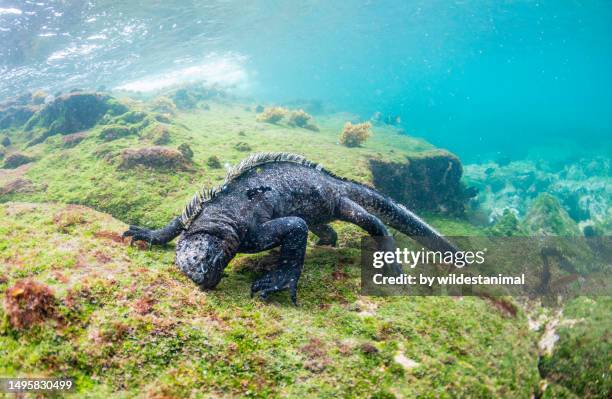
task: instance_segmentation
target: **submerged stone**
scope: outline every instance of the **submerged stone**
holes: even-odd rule
[[[4,163],[3,168],[9,169],[13,169],[25,164],[32,162],[35,160],[33,157],[22,153],[17,152],[7,155]]]
[[[132,168],[139,165],[154,169],[173,170],[191,170],[190,161],[180,151],[165,147],[155,146],[146,148],[134,149],[126,149],[121,154],[121,161],[120,168],[125,169]]]
[[[19,127],[26,123],[38,109],[37,107],[28,105],[23,106],[19,105],[15,105],[4,108],[0,107],[0,129],[7,129],[13,127]]]
[[[572,220],[567,212],[555,197],[547,193],[542,193],[534,200],[530,209],[525,217],[524,224],[528,232],[532,234],[543,235],[566,236],[582,236],[581,232],[576,222]]]
[[[39,127],[43,131],[28,144],[33,145],[44,141],[46,138],[55,134],[68,134],[91,128],[107,113],[118,115],[127,112],[127,107],[120,103],[110,96],[105,94],[76,92],[58,97],[52,102],[46,105],[32,116],[25,126],[25,131],[32,131]]]
[[[462,213],[469,196],[474,195],[472,191],[466,190],[460,181],[462,174],[462,166],[460,160],[454,155],[446,151],[436,150],[413,156],[408,158],[407,162],[389,162],[377,159],[370,159],[369,164],[372,172],[374,186],[383,192],[412,209],[434,211],[441,211],[447,213]]]

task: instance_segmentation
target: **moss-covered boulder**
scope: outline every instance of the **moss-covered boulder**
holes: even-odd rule
[[[500,236],[504,237],[517,236],[524,236],[528,234],[523,228],[520,223],[520,222],[515,213],[508,209],[505,209],[502,215],[498,221],[494,225],[489,228],[489,233],[493,236]]]
[[[71,134],[62,137],[62,146],[65,148],[71,148],[77,145],[82,141],[88,136],[88,132],[79,132]]]
[[[32,116],[24,127],[26,131],[31,131],[36,133],[29,144],[32,145],[37,144],[45,140],[46,138],[55,134],[68,134],[91,128],[106,114],[118,115],[127,112],[128,108],[112,97],[105,94],[76,92],[58,97],[52,102],[46,105]]]
[[[207,159],[206,164],[209,168],[216,169],[220,169],[222,168],[222,164],[220,160],[217,156],[213,155]]]
[[[525,229],[531,234],[536,235],[571,236],[581,236],[582,234],[576,222],[573,220],[555,197],[546,193],[541,193],[533,202],[525,217],[524,222]]]
[[[136,129],[129,127],[121,125],[111,125],[103,128],[97,136],[104,141],[111,141],[126,137],[136,133]]]
[[[183,144],[179,145],[178,150],[186,159],[191,160],[193,159],[194,153],[190,146],[186,143],[181,143]]]
[[[38,107],[27,105],[15,105],[4,108],[0,107],[0,129],[6,129],[19,127],[25,124],[34,114],[38,109]]]
[[[171,139],[169,128],[165,125],[161,124],[157,124],[149,131],[149,136],[151,137],[151,141],[156,145],[165,145],[169,143]]]
[[[121,152],[120,169],[127,169],[139,166],[160,170],[174,171],[175,170],[191,170],[191,161],[183,155],[180,151],[167,147],[155,146],[146,148],[134,149],[127,149]]]
[[[373,158],[369,162],[372,173],[374,185],[383,192],[413,209],[433,211],[441,211],[447,213],[462,213],[469,193],[465,190],[460,181],[462,174],[462,166],[460,160],[454,155],[448,152],[440,150],[435,150],[408,157],[406,162],[389,162]]]
[[[7,184],[0,185],[0,197],[11,194],[24,193],[32,193],[37,191],[36,186],[29,179],[21,178],[17,178],[6,183]]]
[[[22,153],[18,152],[14,152],[6,156],[3,167],[7,169],[13,169],[25,164],[33,162],[35,158],[27,154]]]

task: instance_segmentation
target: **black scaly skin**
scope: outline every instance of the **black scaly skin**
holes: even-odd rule
[[[306,246],[307,234],[309,229],[320,238],[319,244],[335,245],[337,237],[335,231],[327,224],[335,219],[358,225],[373,236],[390,236],[384,222],[433,250],[456,251],[455,247],[432,228],[411,212],[391,199],[364,185],[337,177],[324,170],[294,162],[279,161],[264,164],[247,170],[228,182],[218,194],[202,204],[201,210],[185,228],[180,217],[175,218],[164,228],[157,230],[149,230],[133,226],[123,235],[154,244],[164,244],[181,234],[176,247],[176,263],[183,272],[203,289],[213,289],[221,280],[223,270],[237,253],[254,253],[281,246],[280,266],[252,283],[251,295],[258,293],[264,300],[270,293],[289,289],[292,302],[296,304],[297,286],[302,270]]]

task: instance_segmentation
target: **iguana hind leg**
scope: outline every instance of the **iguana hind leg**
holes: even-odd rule
[[[336,217],[341,220],[354,224],[362,228],[373,237],[391,237],[383,222],[375,216],[366,211],[362,206],[347,198],[342,198],[336,211]],[[380,251],[394,252],[396,248],[393,239],[389,238],[378,242]],[[401,267],[396,263],[392,263],[385,266],[385,271],[394,275],[398,275],[402,272]]]
[[[327,224],[321,224],[319,225],[315,225],[309,228],[319,239],[316,244],[319,245],[329,245],[335,247],[337,244],[337,234],[335,230],[331,226]]]
[[[281,250],[278,268],[266,274],[252,283],[251,292],[252,296],[257,293],[264,299],[271,293],[288,289],[293,303],[297,306],[297,287],[303,266],[308,231],[308,227],[305,221],[298,217],[283,217],[265,223],[249,233],[241,245],[241,251],[248,252],[255,252],[270,249],[280,245]]]
[[[366,231],[372,236],[389,236],[389,232],[381,220],[368,212],[361,206],[355,202],[347,198],[342,198],[340,201],[336,211],[338,219],[357,225]]]

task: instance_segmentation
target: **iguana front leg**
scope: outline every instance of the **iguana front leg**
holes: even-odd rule
[[[182,232],[183,228],[180,217],[177,217],[164,227],[156,230],[152,230],[131,225],[128,230],[123,233],[123,237],[132,237],[132,242],[136,240],[144,241],[150,244],[154,244],[159,245],[168,243],[175,238]]]
[[[251,289],[251,296],[259,292],[260,297],[265,300],[270,293],[288,289],[293,303],[297,306],[297,288],[303,265],[307,239],[308,227],[305,221],[298,217],[283,217],[265,223],[250,232],[241,245],[240,251],[247,252],[257,252],[281,246],[281,250],[278,268],[266,274],[261,278],[253,282]]]

